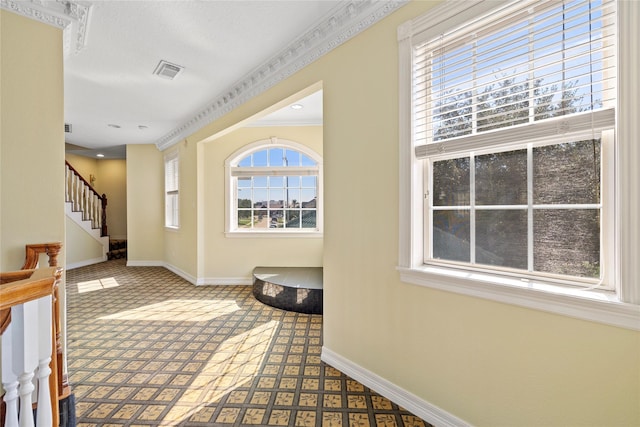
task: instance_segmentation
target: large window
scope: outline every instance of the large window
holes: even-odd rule
[[[277,233],[288,232],[299,233],[310,232],[315,233],[321,230],[319,202],[320,192],[320,164],[319,157],[303,146],[290,141],[272,139],[252,144],[234,155],[227,161],[230,201],[229,205],[228,232],[258,232]]]
[[[171,228],[179,228],[179,173],[178,152],[176,151],[166,155],[164,160],[165,166],[165,226]]]
[[[620,295],[616,238],[616,154],[619,149],[616,119],[618,112],[617,2],[613,0],[569,0],[565,1],[451,2],[399,28],[401,71],[406,80],[403,98],[411,108],[401,107],[401,122],[411,129],[400,134],[410,152],[401,152],[401,180],[400,269],[406,281],[425,283],[437,276],[415,274],[437,272],[444,283],[463,283],[475,295],[485,282],[572,295],[589,291],[594,298],[607,298],[607,292]]]

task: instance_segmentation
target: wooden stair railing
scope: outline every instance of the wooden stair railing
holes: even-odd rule
[[[105,194],[100,195],[80,174],[68,161],[65,161],[66,167],[65,186],[66,198],[66,202],[72,203],[72,211],[83,212],[83,220],[87,220],[91,221],[92,228],[101,230],[101,236],[108,236],[106,211],[107,203],[107,198]]]
[[[25,260],[22,270],[0,273],[0,336],[8,328],[11,322],[11,308],[32,300],[51,297],[50,308],[51,345],[49,387],[50,400],[51,424],[46,421],[41,425],[58,426],[60,417],[58,402],[70,396],[71,392],[67,377],[63,371],[64,357],[61,336],[59,285],[63,270],[57,266],[57,257],[62,247],[62,242],[51,242],[47,243],[26,245]],[[6,405],[1,415],[6,426],[11,426],[15,419],[8,419],[5,415],[13,416]],[[49,267],[37,269],[41,253],[47,254]],[[7,397],[14,398],[5,394],[5,402]]]
[[[53,303],[55,324],[54,325],[57,360],[58,378],[58,383],[57,387],[59,400],[61,400],[68,397],[71,393],[67,375],[63,372],[64,358],[61,334],[61,321],[58,289],[56,286]],[[25,245],[25,261],[22,270],[36,269],[38,265],[40,254],[45,253],[48,257],[48,263],[49,267],[57,267],[57,257],[62,247],[62,242],[48,242],[50,243],[32,244]]]
[[[36,376],[38,404],[36,426],[59,426],[58,395],[58,364],[56,339],[54,302],[62,274],[62,269],[57,267],[40,268],[13,272],[0,273],[0,318],[2,341],[2,384],[5,390],[4,400],[5,404],[4,425],[8,427],[33,426],[32,395],[35,389],[32,381]]]

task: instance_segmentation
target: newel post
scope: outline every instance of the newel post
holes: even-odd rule
[[[107,198],[106,194],[103,193],[101,197],[102,207],[102,216],[101,225],[102,223],[101,232],[101,236],[106,236],[108,235],[107,224],[106,220],[107,220],[106,212],[107,202]]]

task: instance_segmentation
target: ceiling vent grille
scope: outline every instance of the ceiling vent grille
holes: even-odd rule
[[[71,133],[72,131],[72,125],[67,123],[64,124],[64,129],[65,133]]]
[[[184,67],[168,62],[162,59],[158,64],[153,73],[161,77],[167,79],[172,80],[179,74],[183,71]]]

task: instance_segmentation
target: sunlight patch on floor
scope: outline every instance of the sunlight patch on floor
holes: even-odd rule
[[[221,343],[217,351],[187,389],[165,417],[161,425],[166,426],[178,425],[188,418],[197,416],[198,412],[205,409],[205,405],[215,404],[225,395],[251,382],[258,373],[277,330],[279,322],[272,320],[265,324],[235,336]]]
[[[156,320],[165,321],[190,321],[194,322],[207,321],[232,313],[240,309],[234,300],[186,300],[178,299],[176,300],[169,300],[106,316],[100,317],[100,319],[109,320],[145,320],[152,321]]]
[[[82,282],[79,282],[77,285],[78,293],[82,293],[89,292],[116,287],[120,286],[116,279],[111,277]]]

